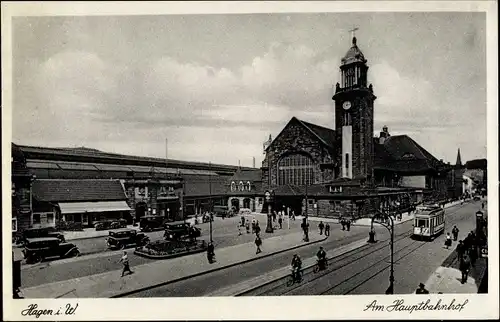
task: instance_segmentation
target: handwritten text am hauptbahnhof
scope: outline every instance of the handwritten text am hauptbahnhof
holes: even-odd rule
[[[374,311],[397,312],[405,311],[411,313],[415,311],[462,311],[467,303],[470,302],[466,298],[462,303],[458,302],[454,299],[448,303],[444,303],[440,298],[436,303],[431,303],[431,300],[422,301],[417,304],[405,304],[404,299],[396,299],[391,305],[387,305],[378,304],[376,299],[367,305],[363,311]]]

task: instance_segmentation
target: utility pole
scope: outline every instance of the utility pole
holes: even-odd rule
[[[210,243],[213,243],[212,226],[212,200],[211,181],[211,162],[209,162],[209,216],[210,234]]]

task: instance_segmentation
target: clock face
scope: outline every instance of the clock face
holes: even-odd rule
[[[347,101],[343,103],[343,109],[345,110],[349,110],[351,107],[351,102]]]

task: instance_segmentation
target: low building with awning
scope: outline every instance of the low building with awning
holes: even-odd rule
[[[41,227],[56,226],[58,222],[62,222],[80,224],[84,227],[91,227],[96,222],[104,220],[123,219],[129,219],[130,215],[131,209],[127,203],[127,198],[122,183],[118,180],[86,179],[38,179],[33,182],[33,204],[32,227],[35,228]]]

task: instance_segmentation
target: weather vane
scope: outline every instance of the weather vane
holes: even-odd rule
[[[354,28],[348,31],[351,32],[352,36],[352,38],[355,38],[355,32],[360,29],[357,27],[352,27]]]

